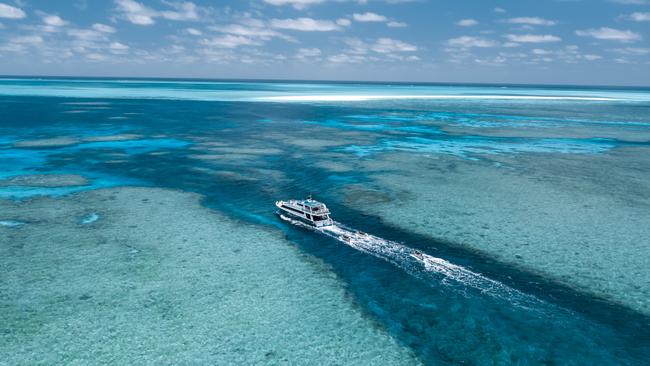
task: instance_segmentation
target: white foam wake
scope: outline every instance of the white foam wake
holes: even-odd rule
[[[336,222],[331,226],[320,228],[315,228],[293,219],[280,215],[282,219],[291,223],[329,236],[353,248],[391,263],[417,278],[427,281],[432,281],[466,293],[468,289],[476,290],[480,293],[505,300],[517,306],[539,309],[540,300],[533,296],[527,294],[461,266],[442,259],[421,252],[402,244],[355,230]]]
[[[338,94],[336,95],[293,95],[277,96],[259,97],[254,99],[258,101],[281,102],[351,102],[366,101],[389,100],[416,100],[421,99],[438,100],[536,100],[559,101],[616,101],[620,99],[607,97],[577,96],[550,96],[528,95],[428,95],[352,95]]]

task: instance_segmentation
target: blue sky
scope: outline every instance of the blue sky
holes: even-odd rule
[[[133,0],[0,0],[0,74],[11,75],[135,76],[150,77],[178,77],[419,81],[442,82],[557,83],[624,85],[650,85],[650,0],[549,0],[545,1],[417,0],[268,0],[219,1]]]

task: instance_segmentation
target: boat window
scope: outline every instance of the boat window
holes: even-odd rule
[[[288,206],[284,205],[283,204],[283,208],[287,209],[300,214],[303,214],[304,212]]]
[[[322,221],[327,219],[327,216],[314,216],[314,221]]]

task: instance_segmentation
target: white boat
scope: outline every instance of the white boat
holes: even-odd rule
[[[280,209],[279,214],[288,216],[288,217],[299,220],[304,223],[317,228],[325,227],[333,225],[333,220],[329,217],[330,213],[326,205],[309,197],[308,199],[300,200],[276,201],[276,206]]]

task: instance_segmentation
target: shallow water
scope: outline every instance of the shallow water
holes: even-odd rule
[[[348,298],[344,288],[323,262],[306,256],[284,239],[278,231],[250,225],[241,231],[238,223],[201,206],[199,196],[171,190],[125,187],[85,192],[66,197],[40,198],[20,203],[0,200],[0,210],[30,219],[27,226],[2,233],[11,240],[0,240],[3,274],[0,288],[3,297],[0,303],[0,347],[3,355],[2,364],[13,365],[54,364],[221,364],[372,364],[407,365],[418,364],[411,350],[401,345]],[[82,217],[88,209],[100,211],[102,220],[84,224]]]
[[[644,221],[649,208],[647,159],[650,145],[650,90],[631,89],[453,86],[142,81],[2,79],[0,83],[0,178],[29,174],[82,174],[91,184],[79,187],[0,187],[0,197],[24,200],[37,195],[60,196],[80,191],[127,185],[170,188],[203,194],[205,206],[242,222],[237,229],[246,232],[252,224],[286,235],[302,252],[325,261],[365,313],[427,364],[640,364],[650,359],[649,284],[648,244],[644,226],[629,224]],[[329,204],[339,222],[400,244],[386,252],[381,245],[351,246],[284,223],[274,216],[274,200],[301,197],[311,193]],[[434,259],[416,264],[406,255],[414,247]],[[100,230],[105,217],[98,210],[98,219],[83,226],[88,230]],[[116,141],[90,141],[129,133],[133,138]],[[74,221],[78,224],[92,218],[93,211],[85,211]],[[600,234],[605,206],[608,234]],[[1,222],[19,222],[18,218],[0,216]],[[440,275],[442,269],[458,274],[454,277]],[[0,230],[18,230],[5,224]],[[574,260],[562,262],[569,252]]]

